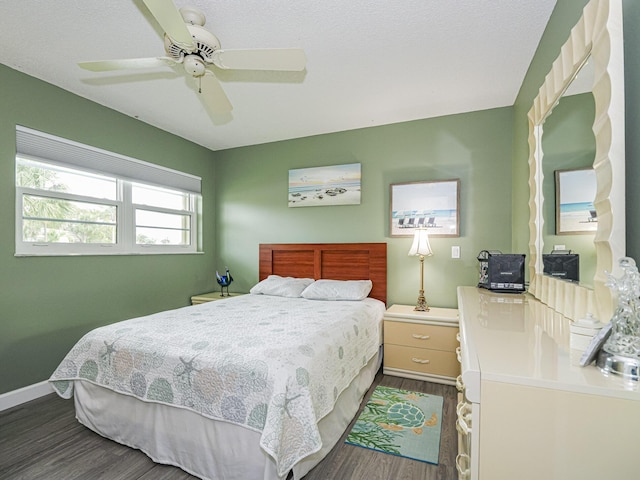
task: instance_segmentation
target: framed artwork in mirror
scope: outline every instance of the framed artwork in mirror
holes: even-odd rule
[[[597,214],[593,203],[596,195],[596,178],[594,168],[583,168],[585,169],[555,170],[556,214],[556,235],[581,234],[596,234],[598,223]]]
[[[439,181],[428,181],[394,184],[390,185],[390,237],[413,236],[415,228],[427,228],[430,236],[453,237],[460,236],[459,222],[460,216],[459,207],[460,183],[459,179]]]

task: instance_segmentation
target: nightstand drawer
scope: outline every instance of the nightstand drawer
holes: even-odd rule
[[[394,368],[428,374],[439,375],[449,377],[455,377],[460,374],[460,365],[457,360],[455,352],[451,352],[394,345],[389,344],[385,342],[384,351],[384,366],[387,368]]]
[[[395,321],[384,321],[384,340],[385,346],[389,344],[454,352],[459,343],[455,337],[458,332],[458,328],[414,323],[407,323]]]

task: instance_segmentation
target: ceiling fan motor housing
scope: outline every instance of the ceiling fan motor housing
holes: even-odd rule
[[[213,64],[213,53],[222,47],[217,37],[203,27],[198,25],[187,24],[186,26],[190,33],[194,41],[195,46],[195,50],[191,51],[186,50],[174,42],[169,36],[165,35],[165,50],[170,57],[179,62],[181,62],[187,55],[194,54],[202,58],[203,61],[209,64]]]

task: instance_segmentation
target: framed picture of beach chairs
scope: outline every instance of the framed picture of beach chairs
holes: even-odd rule
[[[597,214],[594,205],[596,190],[596,181],[595,172],[591,167],[582,169],[562,170],[555,170],[556,210],[556,235],[577,234],[596,234],[598,223]]]
[[[429,236],[456,237],[460,236],[460,213],[459,209],[460,185],[460,179],[439,181],[428,181],[394,184],[390,185],[390,236],[394,237],[405,236],[413,236],[416,228],[427,228]]]

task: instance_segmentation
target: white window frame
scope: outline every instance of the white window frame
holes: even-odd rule
[[[16,186],[15,256],[26,256],[162,254],[198,253],[198,216],[201,209],[200,177],[195,176],[50,135],[23,127],[16,126],[17,141],[16,166],[19,158],[36,161],[53,166],[61,166],[82,172],[97,173],[115,179],[118,193],[116,201],[63,192]],[[25,195],[30,195],[117,207],[116,244],[84,243],[23,242],[23,199]],[[135,209],[188,216],[189,245],[145,244],[136,244]],[[132,183],[144,184],[188,194],[188,210],[132,204]],[[65,155],[71,160],[64,162]]]

